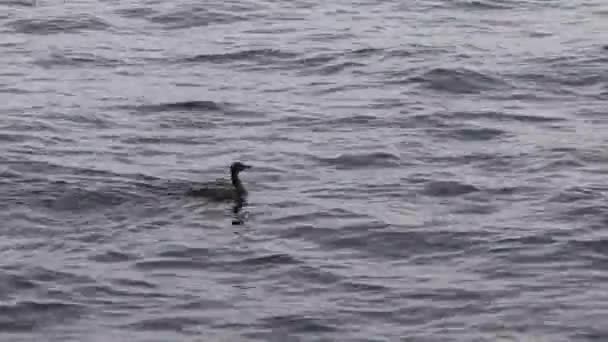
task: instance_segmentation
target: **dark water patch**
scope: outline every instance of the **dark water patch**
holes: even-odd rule
[[[491,0],[463,0],[461,1],[456,1],[455,4],[459,7],[464,8],[468,10],[503,10],[512,9],[513,7],[512,5],[504,2],[495,1]]]
[[[169,29],[183,29],[204,26],[235,23],[236,22],[246,20],[246,17],[232,13],[212,10],[209,6],[186,6],[189,8],[178,9],[164,13],[150,15],[145,17],[149,22],[162,25]]]
[[[183,246],[183,247],[175,248],[157,253],[158,257],[165,258],[183,258],[190,259],[211,258],[216,255],[213,251],[207,248],[197,247],[192,247]]]
[[[306,265],[299,265],[296,267],[294,267],[287,271],[287,275],[292,279],[297,282],[304,281],[308,283],[312,283],[319,284],[324,286],[334,284],[340,281],[342,277],[338,275],[323,269]]]
[[[608,74],[604,71],[600,71],[601,65],[606,64],[606,60],[592,61],[594,60],[577,60],[573,66],[572,62],[564,63],[553,63],[545,73],[533,72],[523,73],[509,76],[518,81],[524,82],[527,87],[534,89],[529,91],[531,96],[538,92],[551,94],[555,97],[570,96],[591,95],[586,89],[590,89],[595,86],[602,86],[608,83]],[[580,67],[579,64],[590,64],[594,66],[586,68]],[[597,89],[592,91],[597,94]],[[590,63],[597,63],[597,66]]]
[[[208,319],[172,315],[172,316],[153,318],[141,320],[127,325],[126,328],[134,330],[149,332],[160,331],[183,332],[190,330],[197,331],[200,326],[207,325],[211,323]]]
[[[111,263],[124,262],[129,261],[135,259],[135,256],[129,253],[118,251],[114,251],[110,250],[90,256],[88,259],[92,261],[103,263]]]
[[[132,279],[123,278],[121,279],[116,279],[112,280],[112,283],[115,284],[120,287],[129,287],[141,289],[156,289],[157,287],[156,285],[147,281],[142,280]]]
[[[62,67],[70,68],[79,67],[115,67],[122,64],[121,61],[96,55],[89,53],[79,53],[67,51],[63,52],[57,52],[53,53],[47,58],[37,60],[33,63],[45,68]]]
[[[556,122],[565,121],[565,119],[557,117],[552,117],[528,114],[517,114],[505,112],[489,111],[472,111],[468,112],[459,111],[433,114],[443,118],[459,120],[466,119],[475,119],[473,120],[484,119],[502,122],[510,122],[508,121],[527,123],[535,123]]]
[[[319,55],[317,56],[302,58],[294,61],[293,63],[294,67],[321,67],[326,65],[330,62],[335,60],[338,57],[335,55]]]
[[[127,7],[121,8],[116,10],[115,12],[123,17],[128,18],[140,18],[144,19],[152,16],[159,13],[151,7]]]
[[[178,259],[161,258],[159,259],[150,259],[137,262],[134,264],[134,268],[146,271],[163,270],[188,270],[203,269],[209,267],[209,263],[204,263],[201,261]]]
[[[189,112],[199,112],[222,111],[225,106],[221,104],[213,101],[198,101],[194,100],[192,101],[172,102],[156,104],[146,104],[144,105],[130,106],[126,109],[130,109],[140,112],[170,112],[174,111]]]
[[[74,211],[83,212],[89,210],[98,210],[105,208],[117,206],[124,203],[129,200],[127,195],[115,192],[111,189],[103,189],[93,190],[78,188],[66,188],[62,191],[57,189],[57,192],[49,193],[45,194],[40,200],[43,206],[49,209],[57,211]]]
[[[110,304],[125,300],[132,297],[151,297],[149,293],[138,291],[129,291],[116,287],[105,285],[87,285],[76,287],[72,290],[73,294],[76,294],[89,301],[97,303]],[[159,295],[159,297],[167,297],[164,295]]]
[[[123,143],[127,145],[134,145],[138,146],[147,145],[161,146],[164,144],[191,145],[198,145],[205,144],[205,142],[201,141],[200,137],[169,137],[165,136],[161,137],[147,137],[140,136],[136,137],[129,137],[119,140]],[[139,152],[143,155],[169,155],[174,153],[169,153],[161,151],[142,150]]]
[[[182,62],[196,63],[205,62],[221,64],[222,63],[231,63],[237,61],[242,61],[262,63],[270,63],[274,61],[283,60],[289,58],[297,57],[297,54],[276,49],[254,49],[252,50],[248,50],[216,54],[202,54],[191,57],[184,58]]]
[[[318,124],[323,126],[332,127],[354,126],[369,127],[388,127],[392,125],[392,122],[372,115],[359,114],[355,114],[355,115],[343,117],[334,118],[330,118],[319,122]]]
[[[585,166],[585,163],[582,162],[573,157],[569,156],[564,156],[554,160],[544,160],[541,162],[539,162],[535,165],[530,165],[525,169],[529,172],[563,172],[569,169],[575,169],[580,168]]]
[[[386,293],[391,290],[387,287],[382,285],[366,283],[361,282],[349,281],[342,281],[339,286],[344,290],[349,292],[364,293]]]
[[[278,254],[273,254],[251,258],[247,258],[232,264],[241,265],[247,267],[255,267],[253,268],[262,267],[266,268],[283,265],[295,265],[301,263],[296,259],[288,254],[276,253]]]
[[[440,302],[451,301],[462,302],[477,301],[485,299],[486,297],[484,293],[479,291],[469,290],[457,288],[445,288],[441,289],[435,289],[431,290],[421,291],[416,295],[417,299],[427,300],[434,302]]]
[[[457,94],[475,94],[490,90],[504,89],[507,85],[504,81],[484,73],[462,68],[458,69],[435,68],[426,72],[421,75],[408,78],[405,83],[417,83],[422,84],[431,89],[434,90]],[[402,81],[397,83],[403,83]]]
[[[558,242],[554,237],[546,233],[540,233],[532,234],[526,233],[519,236],[508,237],[497,239],[493,242],[493,246],[488,250],[492,252],[507,251],[524,246],[529,246],[550,245]]]
[[[11,22],[8,25],[13,28],[16,32],[29,34],[44,35],[49,35],[61,33],[71,33],[106,30],[111,27],[109,24],[94,16],[90,15],[79,15],[76,17],[55,17],[31,19],[22,19]]]
[[[22,293],[22,291],[32,290],[39,286],[33,281],[22,275],[9,273],[7,272],[3,272],[0,275],[0,300],[5,301],[9,299],[9,296],[11,296],[15,293]]]
[[[27,90],[29,89],[24,89],[16,87],[6,86],[0,85],[0,93],[17,94],[21,95],[26,94],[30,94],[35,93],[38,91]],[[5,75],[0,73],[0,75],[2,75],[7,76]]]
[[[339,330],[333,325],[329,325],[330,321],[326,319],[316,318],[293,314],[295,315],[288,315],[274,316],[262,319],[259,324],[261,327],[273,330],[279,330],[286,331],[290,333],[300,333],[304,334],[321,333],[335,332]]]
[[[63,271],[60,271],[49,269],[42,267],[35,267],[30,269],[26,268],[21,270],[26,272],[27,276],[30,280],[43,283],[64,284],[71,285],[78,284],[89,283],[93,281],[91,278]]]
[[[432,232],[422,231],[404,231],[387,231],[359,232],[349,233],[343,232],[332,237],[326,237],[321,243],[328,247],[362,252],[370,256],[378,258],[400,259],[412,257],[416,259],[411,261],[420,264],[433,264],[439,259],[453,258],[455,254],[463,254],[474,245],[480,238],[479,234],[443,231]]]
[[[431,181],[424,186],[423,193],[430,196],[441,197],[447,197],[458,196],[470,193],[479,191],[479,189],[472,185],[455,181]]]
[[[432,134],[436,136],[447,138],[455,139],[459,141],[486,141],[493,140],[506,134],[506,132],[502,130],[493,128],[459,128],[457,129],[453,129],[447,130],[443,129],[439,130],[431,130]]]
[[[572,207],[569,203],[575,203],[576,199],[571,201],[567,201],[567,197],[565,198],[558,198],[559,202],[568,206],[562,209],[559,214],[559,219],[575,222],[579,222],[583,219],[589,226],[595,222],[599,221],[601,222],[608,212],[608,208],[602,204],[577,204],[576,207]],[[556,199],[552,197],[551,201],[556,201]],[[604,224],[605,222],[600,224]]]
[[[322,67],[322,68],[317,71],[318,72],[325,75],[329,75],[339,73],[347,69],[357,68],[366,66],[365,65],[365,64],[353,62],[344,62],[336,64]]]
[[[363,48],[355,49],[347,51],[346,55],[348,56],[365,57],[370,57],[370,56],[383,54],[385,51],[385,49],[368,47],[370,48]]]
[[[604,262],[603,269],[608,270],[608,238],[599,238],[591,240],[574,240],[568,241],[568,245],[565,247],[578,252],[576,254],[593,252],[595,257],[601,257]]]
[[[524,160],[522,156],[516,156],[499,154],[485,153],[468,153],[463,155],[455,154],[440,156],[431,155],[418,159],[422,162],[429,163],[435,163],[447,165],[468,165],[473,164],[485,170],[500,172],[515,167]],[[425,177],[423,182],[430,181],[429,177]]]
[[[85,307],[76,304],[70,303],[44,301],[19,301],[13,304],[0,304],[0,330],[7,332],[29,332],[58,324],[67,323],[78,319],[86,312]]]
[[[450,49],[435,45],[413,44],[409,44],[405,47],[387,49],[384,55],[384,59],[405,59],[416,56],[426,56],[430,55],[435,56],[439,56],[447,54],[452,52]],[[403,76],[404,72],[398,72],[396,73],[390,73],[394,76]]]
[[[571,187],[560,191],[556,194],[549,198],[548,202],[565,203],[571,203],[582,200],[593,200],[602,198],[601,194],[590,189],[586,189],[581,187]]]
[[[39,0],[3,0],[0,4],[0,6],[15,7],[15,6],[28,7],[36,7],[37,5],[37,1]]]
[[[352,169],[374,167],[394,167],[399,165],[400,158],[393,154],[386,152],[377,152],[373,153],[343,154],[333,158],[321,158],[317,157],[318,161],[324,164],[336,167],[338,169]]]

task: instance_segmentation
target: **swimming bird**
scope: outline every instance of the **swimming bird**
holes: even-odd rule
[[[230,169],[231,180],[229,184],[226,180],[221,179],[197,189],[191,189],[188,193],[189,196],[203,197],[213,201],[235,201],[242,202],[247,195],[247,192],[239,177],[239,173],[247,169],[251,169],[251,166],[238,161],[231,164]]]

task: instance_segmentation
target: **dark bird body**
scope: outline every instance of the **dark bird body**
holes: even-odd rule
[[[239,177],[239,173],[244,170],[251,168],[251,166],[239,162],[235,162],[230,167],[230,181],[224,180],[218,180],[195,189],[191,189],[188,193],[189,196],[202,197],[212,201],[243,201],[247,194],[247,192],[242,183]]]

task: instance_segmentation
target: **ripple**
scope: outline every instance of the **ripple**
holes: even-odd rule
[[[107,263],[125,262],[131,260],[132,260],[136,257],[131,254],[118,251],[105,251],[107,252],[99,253],[89,257],[88,259],[96,262]]]
[[[329,75],[339,73],[347,69],[358,68],[365,66],[366,65],[362,63],[350,62],[343,62],[337,64],[326,66],[318,70],[318,72],[325,75]]]
[[[43,59],[39,59],[33,63],[45,68],[62,67],[70,68],[77,67],[115,67],[122,64],[121,61],[111,58],[107,58],[90,53],[79,53],[68,51],[64,52],[56,52],[51,54],[48,58]]]
[[[328,324],[328,320],[302,316],[293,314],[295,315],[281,315],[264,318],[260,324],[263,327],[274,330],[277,329],[286,329],[292,333],[306,333],[304,334],[334,332],[339,330],[335,327]]]
[[[188,111],[197,112],[218,111],[222,111],[223,105],[213,101],[184,101],[180,102],[173,102],[157,104],[150,104],[127,107],[140,112],[155,112]]]
[[[463,119],[486,119],[501,122],[510,122],[508,121],[527,123],[535,123],[556,122],[565,121],[565,118],[545,116],[534,114],[518,114],[506,112],[482,111],[473,111],[469,112],[455,111],[450,113],[434,114],[446,118],[462,120]]]
[[[319,161],[325,164],[334,166],[340,169],[347,169],[362,168],[382,166],[387,167],[394,166],[398,166],[400,158],[393,154],[385,152],[375,152],[373,153],[343,154],[333,158],[318,158]]]
[[[25,277],[20,275],[7,273],[2,273],[4,274],[0,274],[0,299],[4,300],[8,299],[8,296],[14,293],[18,293],[25,290],[31,290],[37,288],[38,286],[35,282]]]
[[[59,211],[77,211],[98,210],[105,207],[113,207],[124,203],[130,199],[127,196],[108,189],[108,191],[92,191],[85,189],[72,188],[70,189],[66,189],[61,193],[50,193],[45,195],[41,200],[42,203],[46,208]]]
[[[511,9],[514,7],[508,4],[491,0],[465,0],[463,1],[458,1],[456,2],[458,5],[468,9],[473,9],[473,10],[477,9],[482,10],[506,10]]]
[[[84,307],[80,305],[69,303],[42,301],[20,301],[13,304],[0,304],[0,327],[3,331],[22,332],[28,332],[53,325],[66,323],[80,318],[86,311]]]
[[[14,28],[16,32],[30,34],[45,35],[49,35],[61,33],[74,33],[88,31],[106,30],[110,28],[110,25],[97,17],[89,15],[80,15],[77,17],[63,17],[32,19],[23,19],[14,21],[8,24],[10,26]]]
[[[275,49],[255,49],[253,50],[246,50],[227,53],[213,54],[203,54],[185,58],[183,60],[184,62],[195,63],[201,62],[220,63],[230,63],[236,61],[254,61],[260,63],[267,63],[276,60],[281,60],[297,56],[296,54]]]
[[[297,264],[300,262],[288,254],[278,254],[274,254],[263,256],[245,259],[238,262],[238,264],[249,266],[267,266],[286,265],[290,265]]]
[[[474,94],[489,90],[495,90],[507,88],[507,83],[490,75],[466,69],[457,69],[435,68],[419,76],[409,78],[407,82],[421,83],[433,90],[458,94]]]
[[[424,193],[431,196],[447,197],[454,196],[458,196],[470,193],[479,191],[479,189],[473,185],[462,183],[455,181],[431,181],[425,185],[424,189]]]
[[[184,29],[202,26],[206,26],[216,24],[228,24],[244,20],[246,19],[246,17],[232,13],[221,11],[215,11],[206,6],[182,6],[185,8],[165,12],[165,13],[149,15],[145,17],[149,21],[156,24],[161,24],[167,28],[172,29]]]
[[[441,130],[437,130],[434,135],[451,138],[460,141],[482,141],[493,140],[497,138],[506,134],[506,132],[502,130],[493,128],[458,128],[460,129]]]
[[[141,320],[127,325],[126,327],[130,329],[150,332],[159,331],[183,332],[192,329],[198,330],[197,327],[208,324],[210,322],[201,318],[188,317],[180,316],[182,317],[169,316],[164,317],[154,318]]]
[[[134,264],[135,268],[148,271],[149,270],[184,270],[201,269],[206,267],[210,265],[197,261],[178,259],[173,259],[163,258],[161,259],[156,259],[140,261]]]

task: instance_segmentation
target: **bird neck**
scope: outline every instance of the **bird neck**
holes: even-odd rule
[[[242,193],[246,192],[245,191],[245,190],[240,179],[238,175],[238,172],[234,171],[231,171],[231,180],[233,185],[237,191],[237,192]]]

